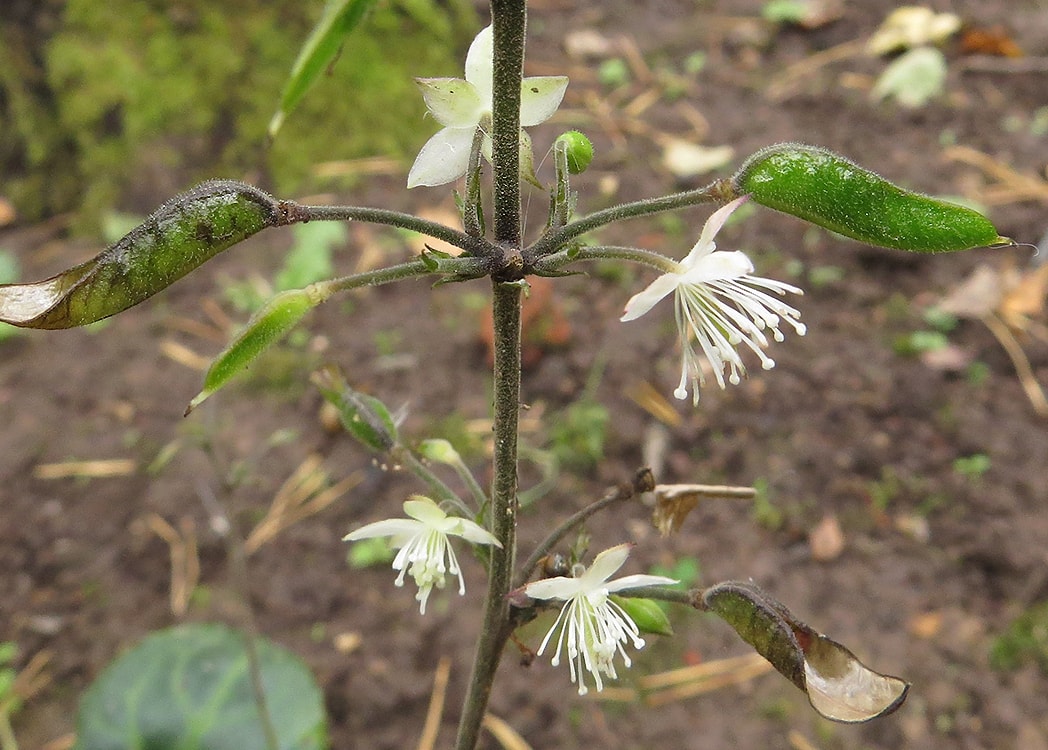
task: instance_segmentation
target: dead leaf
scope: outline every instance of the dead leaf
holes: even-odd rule
[[[845,538],[836,515],[831,514],[825,516],[809,533],[809,545],[813,559],[820,562],[827,562],[836,559],[843,552],[845,545]]]
[[[907,49],[932,44],[940,44],[961,28],[961,20],[957,15],[950,13],[936,13],[932,9],[921,6],[904,6],[895,9],[867,41],[867,51],[874,55],[885,55],[903,49]]]
[[[934,638],[941,630],[944,618],[942,611],[931,611],[916,615],[908,622],[908,631],[919,638],[928,639]]]
[[[1024,53],[1022,49],[1002,26],[994,26],[989,28],[981,28],[975,27],[965,30],[960,41],[961,51],[965,54],[975,54],[1014,58],[1024,57]]]
[[[17,213],[12,203],[8,200],[6,198],[0,197],[0,227],[6,226],[14,222],[17,217]]]
[[[1002,282],[1002,274],[988,264],[978,265],[968,277],[946,295],[937,307],[942,312],[964,318],[979,319],[996,310],[1003,296]]]
[[[1048,298],[1048,264],[1043,264],[1020,275],[1017,281],[1003,294],[997,309],[1000,316],[1014,330],[1024,330],[1029,318],[1042,317],[1045,312],[1045,305]]]
[[[686,518],[696,506],[700,499],[722,498],[751,499],[757,494],[753,487],[740,487],[720,485],[686,484],[661,484],[654,487],[656,506],[651,521],[664,537],[678,531]]]
[[[704,146],[680,139],[672,138],[664,145],[662,161],[664,166],[677,178],[686,178],[703,174],[713,171],[729,163],[734,157],[734,149],[728,145],[713,147]]]

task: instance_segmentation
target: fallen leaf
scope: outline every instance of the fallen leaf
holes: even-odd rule
[[[918,108],[932,98],[941,94],[944,87],[947,69],[945,58],[940,50],[933,47],[921,46],[908,51],[889,64],[878,78],[871,92],[872,98],[877,101],[891,97],[907,108]]]
[[[965,54],[976,54],[1015,58],[1023,57],[1024,53],[1021,48],[1002,26],[995,26],[987,29],[975,27],[967,29],[962,35],[960,42],[961,51]]]
[[[809,545],[813,559],[820,562],[827,562],[836,559],[843,552],[845,544],[845,538],[836,515],[831,514],[825,516],[809,533]]]
[[[942,627],[944,618],[942,611],[931,611],[916,615],[908,622],[908,631],[919,638],[930,639],[936,636],[940,631]]]
[[[729,163],[734,158],[734,149],[730,146],[706,147],[680,139],[672,138],[663,147],[663,164],[673,175],[679,178],[685,178],[703,174],[713,171]]]
[[[935,13],[932,9],[921,6],[904,6],[895,9],[867,41],[867,51],[874,55],[885,55],[903,49],[909,49],[928,44],[940,44],[961,28],[961,20],[957,15],[950,13]]]
[[[1001,273],[988,265],[984,264],[976,267],[970,275],[944,297],[937,307],[940,311],[963,318],[980,319],[997,309],[1003,295]]]

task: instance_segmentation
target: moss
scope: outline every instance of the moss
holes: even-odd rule
[[[132,0],[68,0],[60,28],[45,46],[41,84],[48,88],[48,97],[30,97],[16,75],[0,79],[0,102],[17,111],[20,159],[25,168],[21,193],[13,196],[24,216],[77,208],[82,229],[97,229],[100,215],[129,195],[132,209],[141,212],[194,181],[219,175],[269,182],[277,193],[292,195],[312,186],[311,167],[321,161],[383,155],[405,158],[420,146],[432,126],[423,120],[424,107],[411,79],[416,75],[460,74],[462,52],[470,34],[464,10],[448,11],[434,0],[397,0],[381,5],[349,38],[338,61],[292,114],[274,144],[267,148],[265,133],[298,50],[323,9],[319,3],[306,4],[287,0],[267,4],[186,0],[173,5]],[[67,152],[62,171],[65,180],[74,175],[78,189],[56,205],[49,177],[41,179],[35,168],[47,161],[32,156],[48,153],[64,142]]]

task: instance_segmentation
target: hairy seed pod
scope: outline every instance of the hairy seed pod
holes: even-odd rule
[[[757,203],[798,217],[843,235],[872,245],[926,253],[953,251],[991,245],[1013,244],[1011,240],[1000,236],[991,222],[974,210],[903,189],[843,157],[823,148],[793,143],[786,143],[768,147],[751,156],[731,180],[736,195],[748,195]]]
[[[48,279],[37,283],[0,286],[0,320],[22,327],[50,329],[68,328],[88,324],[120,312],[141,302],[171,284],[220,252],[266,228],[289,222],[290,203],[277,200],[257,188],[238,181],[212,179],[166,202],[141,224],[93,259]]]

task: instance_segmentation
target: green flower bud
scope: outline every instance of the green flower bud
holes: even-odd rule
[[[426,439],[421,442],[418,447],[418,452],[422,457],[435,462],[454,466],[462,463],[462,459],[450,442],[444,439]]]
[[[798,217],[843,235],[872,245],[926,253],[953,251],[983,246],[1013,244],[1010,239],[1000,236],[991,222],[974,210],[902,189],[877,175],[826,149],[794,143],[786,143],[768,147],[751,156],[730,181],[736,195],[748,195],[757,203]]]
[[[627,614],[636,624],[641,632],[645,633],[668,636],[673,635],[673,631],[667,615],[659,603],[651,599],[628,597],[612,596],[611,599],[624,610]]]
[[[568,169],[571,174],[579,174],[585,171],[593,159],[594,151],[592,143],[584,133],[572,130],[561,135],[557,138],[556,143],[566,145]]]

